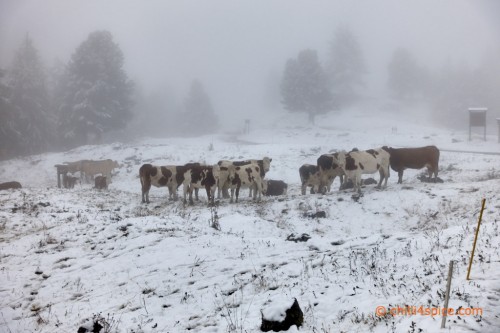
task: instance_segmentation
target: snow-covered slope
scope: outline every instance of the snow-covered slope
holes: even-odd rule
[[[259,330],[262,310],[272,305],[273,300],[296,298],[304,313],[304,332],[437,332],[441,324],[441,316],[376,316],[376,306],[442,307],[449,261],[456,260],[450,302],[450,308],[482,308],[483,316],[450,316],[446,325],[453,332],[497,332],[500,325],[500,233],[498,224],[500,172],[500,155],[469,152],[500,153],[497,137],[489,136],[486,142],[476,138],[469,143],[468,133],[435,128],[418,121],[409,122],[391,113],[352,112],[316,117],[317,126],[304,125],[306,117],[301,115],[281,115],[257,127],[248,135],[223,135],[194,138],[149,139],[138,142],[83,147],[63,153],[51,153],[0,162],[0,182],[15,180],[22,182],[23,190],[0,191],[0,332],[74,332],[96,320],[110,325],[108,332],[254,332]],[[234,205],[222,199],[215,208],[208,208],[203,192],[200,201],[193,206],[168,201],[166,188],[151,189],[149,205],[141,204],[138,170],[143,163],[178,164],[194,161],[214,163],[221,159],[260,158],[264,156],[273,158],[267,178],[285,180],[290,185],[287,197],[267,197],[257,204],[243,195],[240,203]],[[393,171],[386,190],[377,190],[372,186],[363,187],[364,196],[355,201],[350,190],[338,191],[338,181],[327,195],[300,195],[298,168],[305,163],[315,163],[320,154],[340,149],[418,146],[434,144],[441,148],[440,175],[444,183],[432,184],[420,182],[417,177],[424,170],[406,170],[402,186]],[[55,164],[77,159],[116,159],[121,165],[107,191],[94,190],[91,184],[77,184],[74,189],[57,189]],[[470,281],[466,281],[467,267],[482,198],[487,199]],[[311,236],[306,242],[286,240],[303,234]],[[319,211],[325,211],[326,218],[313,217]],[[215,219],[221,230],[211,227]]]

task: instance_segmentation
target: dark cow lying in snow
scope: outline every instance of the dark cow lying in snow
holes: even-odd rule
[[[0,190],[15,189],[23,188],[19,182],[15,181],[11,181],[9,182],[5,182],[0,184]]]
[[[403,173],[405,169],[419,169],[427,167],[430,180],[434,174],[434,182],[436,181],[438,173],[438,169],[440,150],[435,146],[428,146],[416,148],[402,148],[398,149],[385,146],[382,148],[390,154],[390,165],[392,169],[398,173],[398,183],[401,184]]]
[[[288,186],[284,181],[278,180],[263,180],[262,183],[262,193],[266,196],[273,196],[286,195]]]

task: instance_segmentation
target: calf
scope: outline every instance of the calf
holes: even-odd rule
[[[66,174],[63,174],[63,184],[64,188],[74,188],[75,183],[78,178],[73,176],[70,176]]]
[[[288,186],[284,181],[278,180],[264,180],[266,179],[262,180],[262,193],[266,196],[273,196],[286,195]]]
[[[152,185],[159,187],[167,187],[169,191],[169,197],[173,196],[174,200],[177,200],[177,189],[184,181],[184,175],[186,170],[186,166],[154,166],[150,164],[143,164],[139,171],[142,193],[142,203],[149,203],[149,191]]]
[[[352,151],[348,153],[340,152],[337,159],[338,163],[345,173],[347,178],[353,180],[354,190],[360,192],[361,180],[361,174],[371,174],[379,171],[380,176],[380,180],[376,188],[380,188],[383,180],[385,180],[384,187],[386,187],[389,174],[389,161],[390,155],[385,149],[380,148],[378,149],[372,149],[364,151]]]
[[[261,169],[259,165],[255,163],[252,163],[241,166],[229,165],[229,184],[231,191],[231,197],[230,201],[232,204],[235,190],[236,190],[236,198],[235,202],[238,202],[239,192],[241,187],[246,187],[253,188],[253,199],[256,200],[258,195],[258,200],[261,200],[262,188],[262,184]]]
[[[0,183],[0,190],[14,189],[18,189],[22,188],[21,184],[19,182],[15,181],[12,181],[8,182]]]
[[[428,146],[416,148],[402,148],[398,149],[385,146],[381,147],[390,154],[390,166],[394,171],[398,172],[398,184],[401,184],[404,170],[408,168],[411,169],[419,169],[427,167],[429,176],[429,180],[434,175],[433,181],[436,182],[437,177],[440,151],[436,146]]]
[[[208,166],[202,165],[196,164],[198,165],[192,165],[186,166],[186,170],[184,174],[184,201],[186,204],[186,195],[189,194],[189,203],[193,205],[192,193],[194,189],[205,188],[209,204],[213,203],[216,185],[216,179],[213,173],[217,173],[219,166]],[[196,199],[198,199],[197,194],[196,195]]]
[[[95,188],[100,189],[107,189],[108,187],[106,176],[98,176],[94,178],[95,182]]]
[[[339,176],[340,182],[340,189],[344,181],[344,170],[339,166],[338,161],[339,153],[335,153],[333,154],[324,154],[320,156],[317,160],[317,166],[319,174],[319,191],[324,194],[331,189],[331,185],[336,177]]]
[[[307,187],[311,187],[311,194],[318,192],[320,188],[321,183],[320,182],[320,177],[318,168],[316,165],[308,164],[303,164],[299,169],[299,173],[301,181],[301,189],[302,195],[305,195]]]
[[[81,170],[88,182],[88,178],[93,179],[95,175],[100,174],[107,177],[108,184],[111,182],[111,174],[114,169],[119,167],[118,162],[110,159],[100,160],[96,161],[92,160],[86,160],[82,161]]]

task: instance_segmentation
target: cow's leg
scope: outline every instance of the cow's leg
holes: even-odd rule
[[[238,185],[236,188],[236,196],[235,201],[236,203],[238,202],[240,187],[241,189],[241,185]]]
[[[229,181],[227,180],[226,179],[223,183],[222,190],[222,194],[223,198],[228,198],[230,197],[229,193],[228,189],[229,191]]]
[[[194,186],[190,185],[188,190],[189,196],[189,203],[190,205],[194,205],[194,202],[192,196],[193,191],[193,187]],[[196,194],[196,189],[195,192]]]
[[[307,187],[305,182],[302,182],[301,191],[302,195],[305,195],[306,193],[306,187]],[[311,190],[312,192],[312,189]]]
[[[376,188],[379,189],[382,187],[381,185],[384,179],[384,172],[382,168],[379,168],[379,175],[380,177],[378,185],[377,184]]]
[[[183,198],[184,196],[183,201],[185,205],[187,202],[187,197],[189,189],[189,184],[183,184]]]
[[[221,179],[218,179],[216,183],[217,191],[217,199],[220,199],[222,190],[222,183]]]
[[[398,184],[402,184],[403,170],[399,170],[401,171],[398,171]]]
[[[199,192],[199,188],[196,187],[194,190],[195,192],[195,197],[196,201],[199,201],[198,192]]]
[[[231,187],[230,202],[231,203],[235,202],[233,201],[234,193],[235,190],[234,187]]]
[[[386,188],[387,186],[387,184],[389,176],[389,167],[388,167],[384,169],[384,175],[385,179],[383,187]]]

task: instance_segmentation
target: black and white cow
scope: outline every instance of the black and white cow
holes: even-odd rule
[[[364,151],[352,151],[348,153],[342,152],[338,153],[337,164],[344,170],[346,177],[352,181],[354,185],[354,190],[359,192],[361,184],[361,174],[372,174],[379,171],[380,176],[380,180],[377,186],[378,189],[382,186],[382,182],[385,180],[383,187],[386,187],[389,174],[389,164],[390,154],[385,150],[381,148],[377,149],[372,149]]]
[[[311,194],[319,192],[320,186],[321,186],[320,179],[319,169],[316,165],[308,164],[303,164],[299,169],[299,173],[301,181],[301,194],[305,196],[307,187],[311,187]],[[331,183],[328,184],[331,185]]]
[[[260,173],[261,179],[264,179],[265,175],[270,169],[270,165],[272,161],[272,158],[265,157],[261,160],[254,160],[256,159],[239,161],[222,160],[217,163],[220,167],[220,176],[218,180],[218,192],[217,197],[220,198],[221,191],[223,196],[224,197],[229,197],[227,191],[229,187],[229,182],[228,175],[229,177],[229,172],[228,168],[231,166],[244,166],[250,164],[257,164],[260,168]],[[252,197],[252,188],[250,188],[249,196]]]
[[[268,196],[273,196],[286,195],[288,186],[284,181],[280,180],[268,180],[264,179],[263,181],[262,179],[262,191],[263,195]]]
[[[251,163],[239,166],[231,165],[228,167],[229,175],[229,185],[231,192],[231,197],[230,201],[232,204],[234,196],[234,192],[236,191],[236,197],[235,202],[238,202],[239,192],[242,187],[247,187],[253,190],[253,199],[256,200],[258,195],[258,200],[261,201],[262,190],[262,186],[261,167],[255,163]]]
[[[216,176],[219,171],[219,166],[195,165],[187,165],[186,170],[184,174],[184,192],[184,201],[186,204],[186,195],[189,194],[189,203],[193,205],[192,193],[194,189],[196,192],[196,199],[198,200],[197,190],[200,188],[205,188],[207,193],[208,203],[213,203],[216,186]]]
[[[142,203],[149,203],[149,192],[152,185],[156,187],[167,187],[169,191],[169,197],[173,196],[174,200],[177,200],[177,189],[184,181],[184,174],[187,168],[186,166],[156,166],[149,164],[143,164],[140,169],[139,172],[141,184],[142,196]]]
[[[338,159],[339,153],[335,153],[333,154],[324,154],[320,156],[317,160],[317,167],[318,169],[320,182],[319,191],[324,194],[328,191],[330,191],[331,185],[336,177],[338,176],[340,180],[340,189],[344,181],[344,170],[340,167],[338,163]]]

